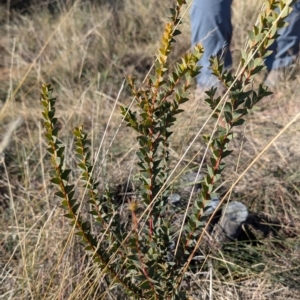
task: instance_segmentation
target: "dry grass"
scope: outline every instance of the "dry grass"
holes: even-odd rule
[[[76,5],[53,16],[45,8],[33,9],[30,15],[14,15],[9,17],[1,6],[0,35],[0,106],[0,141],[11,139],[9,143],[1,144],[5,157],[1,155],[0,197],[0,299],[103,299],[98,296],[106,289],[106,278],[91,266],[63,218],[52,188],[48,183],[48,172],[49,168],[41,123],[41,115],[39,103],[39,90],[43,82],[50,82],[54,85],[62,136],[68,145],[72,145],[71,131],[74,125],[83,124],[92,141],[92,148],[97,159],[97,172],[102,181],[115,185],[123,182],[137,171],[132,168],[136,146],[134,136],[127,128],[120,127],[121,117],[115,101],[120,90],[119,102],[125,104],[131,101],[128,91],[121,88],[125,74],[134,74],[141,82],[148,70],[155,54],[171,1],[149,1],[123,0],[123,6],[114,10],[111,5],[96,6],[84,1],[77,1]],[[251,162],[255,162],[233,189],[230,199],[243,201],[252,211],[263,211],[271,216],[276,215],[295,234],[290,238],[282,237],[278,243],[272,237],[264,240],[260,246],[236,253],[228,252],[220,253],[222,267],[214,269],[212,291],[215,299],[300,299],[300,244],[299,237],[300,213],[299,180],[300,143],[299,121],[285,127],[299,111],[300,79],[296,79],[277,89],[275,97],[263,100],[258,110],[251,114],[245,127],[240,129],[234,142],[234,156],[229,160],[221,191],[229,189],[235,181]],[[191,97],[177,123],[172,143],[172,157],[174,164],[182,158],[181,167],[185,166],[197,154],[190,166],[197,167],[202,156],[203,143],[201,138],[196,139],[186,157],[182,155],[209,115],[208,109],[195,97]],[[237,64],[240,49],[245,43],[246,31],[253,23],[261,2],[257,0],[251,4],[238,1],[232,6],[235,29],[232,50]],[[208,299],[210,279],[191,273],[191,295],[196,299]],[[190,42],[189,24],[187,15],[172,58],[176,59],[189,48]],[[11,123],[20,117],[23,123],[10,135]],[[121,299],[116,290],[108,291],[105,299]],[[282,133],[260,157],[256,159],[267,145],[284,128]],[[72,163],[72,151],[68,150],[68,161]],[[253,257],[247,261],[246,255]]]

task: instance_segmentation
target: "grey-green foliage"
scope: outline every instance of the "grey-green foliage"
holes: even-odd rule
[[[216,57],[211,58],[211,67],[214,75],[218,77],[228,92],[228,98],[216,97],[216,89],[212,88],[206,92],[208,97],[205,101],[214,111],[213,117],[218,121],[215,133],[204,137],[211,151],[210,163],[207,167],[207,173],[202,184],[202,189],[190,212],[174,253],[172,215],[166,213],[168,205],[168,177],[170,173],[169,160],[169,140],[176,117],[183,110],[179,107],[189,99],[188,91],[192,84],[192,79],[201,71],[197,63],[203,53],[202,45],[195,46],[193,52],[184,55],[171,72],[167,63],[176,35],[180,34],[178,27],[180,23],[180,13],[186,1],[177,0],[176,7],[171,10],[171,20],[166,26],[163,34],[161,46],[155,61],[153,73],[141,87],[136,87],[134,79],[129,77],[128,82],[134,96],[137,111],[134,111],[128,107],[122,107],[122,113],[128,126],[137,132],[139,148],[137,155],[139,159],[138,165],[140,170],[139,177],[141,184],[140,197],[130,201],[128,213],[131,217],[131,228],[126,227],[122,221],[119,211],[108,188],[104,195],[99,195],[98,183],[93,176],[93,168],[86,134],[81,127],[75,128],[74,133],[75,138],[77,165],[81,173],[81,187],[87,191],[93,219],[98,229],[97,233],[92,232],[90,222],[85,220],[81,212],[81,203],[74,198],[75,186],[69,183],[70,170],[65,167],[64,153],[65,147],[58,136],[57,120],[55,116],[55,100],[52,96],[52,89],[50,85],[42,85],[41,101],[43,108],[44,125],[53,167],[51,182],[58,187],[57,196],[62,199],[62,207],[66,212],[65,217],[70,219],[70,225],[75,227],[76,233],[86,245],[86,251],[90,252],[94,262],[111,278],[111,285],[121,285],[128,294],[136,299],[187,299],[187,293],[179,288],[191,260],[200,243],[203,233],[203,203],[215,196],[212,192],[215,185],[218,181],[225,166],[222,160],[231,153],[227,146],[233,137],[231,131],[233,127],[242,125],[249,110],[265,96],[270,94],[264,86],[260,85],[257,91],[247,88],[256,74],[263,69],[263,60],[270,54],[267,49],[277,36],[277,29],[283,27],[288,10],[280,15],[281,10],[288,1],[266,1],[266,9],[261,12],[257,25],[249,32],[250,46],[247,50],[242,52],[241,70],[237,76],[223,69],[223,63]]]

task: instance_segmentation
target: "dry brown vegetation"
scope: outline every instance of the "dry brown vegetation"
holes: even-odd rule
[[[101,182],[116,186],[135,176],[134,153],[136,147],[135,134],[120,124],[121,119],[117,103],[129,104],[131,100],[128,90],[123,86],[124,76],[130,74],[142,81],[151,66],[172,1],[153,1],[124,0],[120,6],[114,7],[108,0],[97,6],[87,1],[79,1],[54,15],[50,14],[46,7],[32,8],[30,14],[8,13],[4,7],[0,7],[0,156],[0,299],[101,299],[107,284],[105,277],[89,261],[64,220],[52,187],[48,181],[49,166],[43,134],[39,96],[42,83],[52,83],[55,91],[62,138],[71,148],[73,141],[71,133],[75,125],[83,124],[89,135]],[[290,122],[300,111],[300,76],[278,86],[273,96],[263,100],[255,112],[250,115],[245,126],[238,130],[234,145],[234,155],[227,160],[228,164],[220,191],[224,192],[246,171],[234,188],[229,200],[241,200],[250,210],[263,212],[280,219],[288,235],[263,239],[260,246],[248,245],[244,253],[220,252],[221,267],[213,270],[212,292],[214,299],[300,299],[300,243],[299,236],[300,216],[300,174],[299,170],[300,152],[300,121]],[[191,100],[185,104],[185,111],[178,120],[171,146],[173,164],[182,159],[181,168],[190,163],[190,168],[197,167],[201,159],[204,145],[200,134],[186,156],[182,156],[208,116],[210,111],[197,96],[191,94]],[[251,2],[235,1],[233,7],[234,36],[231,44],[236,68],[240,50],[245,44],[247,30],[254,22],[262,1],[257,0]],[[192,299],[208,299],[210,283],[207,277],[190,272],[190,292]],[[170,65],[191,47],[188,13],[172,55]],[[115,289],[107,292],[103,299],[126,299]],[[70,148],[67,153],[71,164],[73,155]],[[252,161],[254,166],[247,170]],[[246,261],[251,252],[252,258]],[[19,119],[19,124],[12,123]],[[9,130],[15,125],[16,130]]]

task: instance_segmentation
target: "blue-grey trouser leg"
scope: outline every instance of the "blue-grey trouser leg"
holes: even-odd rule
[[[191,11],[192,45],[201,42],[205,48],[205,52],[199,63],[203,68],[201,73],[197,78],[197,84],[203,87],[208,86],[217,85],[217,79],[212,76],[208,68],[209,64],[209,59],[211,55],[223,55],[225,68],[231,67],[232,60],[229,48],[232,34],[231,15],[231,6],[232,0],[194,0]],[[295,61],[296,56],[299,52],[300,36],[300,0],[297,0],[293,7],[293,11],[285,20],[289,22],[289,26],[284,28],[279,31],[281,35],[277,40],[270,48],[275,52],[266,59],[266,65],[269,71],[289,66]]]
[[[202,43],[205,51],[203,56],[199,63],[199,65],[203,66],[201,73],[197,78],[197,84],[202,87],[209,87],[217,84],[217,80],[216,77],[212,76],[210,70],[208,69],[209,65],[209,59],[211,55],[221,55],[224,59],[224,64],[226,68],[230,67],[232,63],[232,59],[229,47],[232,35],[231,14],[231,6],[232,0],[194,0],[191,9],[192,45]]]
[[[300,36],[300,0],[299,0],[293,5],[293,10],[286,20],[289,24],[288,26],[279,30],[280,35],[275,42],[271,45],[270,49],[274,52],[267,58],[265,63],[267,67],[268,71],[274,70],[285,67],[289,66],[293,64],[299,52]]]

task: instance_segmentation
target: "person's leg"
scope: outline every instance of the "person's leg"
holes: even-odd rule
[[[276,80],[275,76],[273,71],[279,70],[283,70],[287,67],[291,66],[294,62],[299,52],[300,36],[300,0],[299,0],[293,5],[293,10],[286,20],[289,24],[287,27],[283,28],[278,32],[280,35],[275,42],[271,45],[270,50],[273,50],[273,53],[268,57],[266,59],[265,63],[267,67],[268,71],[272,73],[270,77],[269,75],[266,83],[270,85],[274,85]]]
[[[197,84],[202,87],[217,85],[217,79],[213,76],[208,68],[209,64],[209,59],[211,55],[222,55],[224,59],[224,64],[226,68],[230,67],[232,63],[231,53],[230,55],[229,47],[232,35],[231,14],[231,6],[232,0],[194,0],[191,10],[191,12],[192,45],[202,43],[204,47],[204,54],[202,58],[199,62],[199,65],[203,66],[201,73],[197,78]]]

